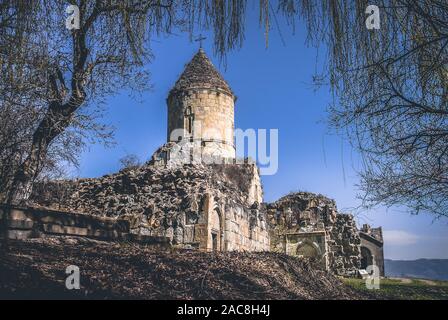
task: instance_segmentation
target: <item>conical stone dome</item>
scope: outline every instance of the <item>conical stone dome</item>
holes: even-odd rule
[[[201,47],[190,62],[186,66],[183,72],[170,92],[170,94],[191,89],[215,89],[223,91],[233,96],[233,93],[228,84],[214,66]]]

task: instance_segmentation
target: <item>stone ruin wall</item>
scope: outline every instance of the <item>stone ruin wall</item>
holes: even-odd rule
[[[379,272],[381,276],[385,276],[384,263],[384,255],[383,248],[384,244],[382,228],[381,227],[373,228],[368,224],[364,224],[361,229],[359,234],[361,239],[361,269],[367,269],[369,265],[375,265],[379,268]]]
[[[252,208],[247,208],[237,205],[230,205],[229,202],[221,204],[210,194],[205,197],[204,209],[204,213],[199,223],[190,225],[192,229],[191,234],[195,234],[198,238],[194,242],[199,245],[199,249],[210,251],[213,250],[213,245],[212,234],[214,230],[219,237],[218,244],[218,250],[225,251],[268,251],[270,246],[268,229],[264,218],[255,204]],[[186,240],[186,243],[193,245]]]
[[[116,174],[104,176],[100,178],[53,182],[36,188],[33,197],[35,203],[47,207],[75,212],[82,212],[104,217],[129,220],[131,234],[168,238],[174,246],[204,250],[213,250],[212,232],[216,232],[218,250],[230,251],[236,250],[285,252],[284,235],[288,233],[292,235],[288,254],[294,254],[295,245],[302,240],[313,239],[325,256],[324,264],[329,269],[340,275],[355,275],[360,265],[360,240],[353,216],[338,213],[334,201],[322,196],[306,193],[291,194],[271,204],[260,204],[262,197],[262,188],[256,165],[252,164],[236,165],[188,165],[168,167],[150,163],[141,167],[123,170]]]
[[[153,163],[149,163],[141,167],[123,170],[116,174],[104,176],[100,178],[53,182],[36,188],[33,197],[35,203],[47,207],[74,212],[82,212],[99,216],[128,220],[132,234],[154,237],[167,237],[172,245],[203,250],[213,250],[216,244],[218,250],[229,251],[236,250],[285,252],[293,255],[299,243],[309,241],[317,245],[326,258],[322,261],[326,268],[340,275],[355,276],[360,264],[360,238],[353,216],[338,213],[335,202],[322,196],[308,193],[297,193],[286,196],[271,204],[260,203],[262,196],[262,188],[257,168],[254,164],[234,165],[188,165],[168,167]],[[285,234],[289,234],[288,249],[285,249]],[[212,232],[216,235],[215,244],[212,237]]]
[[[303,192],[288,195],[271,204],[266,204],[264,209],[267,213],[267,218],[270,225],[271,245],[272,251],[285,252],[285,246],[291,246],[290,242],[285,243],[285,235],[289,234],[288,238],[292,238],[292,245],[306,239],[316,239],[311,241],[324,256],[321,261],[329,267],[327,268],[339,275],[355,276],[360,265],[360,239],[354,219],[352,215],[338,213],[335,202],[323,196]],[[294,253],[290,250],[289,254]]]
[[[53,182],[36,187],[32,198],[36,204],[56,209],[61,209],[73,212],[82,212],[99,216],[112,217],[129,220],[131,233],[149,236],[169,238],[173,245],[208,250],[212,250],[211,226],[215,225],[218,232],[220,250],[269,250],[269,234],[264,213],[258,209],[258,202],[262,197],[262,191],[257,169],[254,164],[232,165],[186,165],[174,167],[164,167],[150,163],[138,168],[123,170],[116,174],[104,176],[100,178]]]
[[[263,214],[259,210],[256,206],[248,211],[240,210],[242,208],[230,210],[228,215],[226,216],[225,225],[225,232],[226,236],[225,249],[227,251],[235,250],[258,251],[270,251],[270,239],[268,231],[268,227]]]
[[[41,238],[47,235],[66,235],[86,237],[109,240],[127,240],[129,231],[129,223],[125,220],[106,218],[108,217],[97,217],[90,215],[79,214],[42,208],[24,207],[4,205],[0,205],[0,223],[3,228],[3,219],[7,214],[7,236],[11,239],[20,239]]]
[[[235,178],[240,177],[234,182],[238,185],[244,185],[245,199],[246,205],[251,205],[256,202],[260,205],[263,201],[263,188],[260,176],[260,171],[257,165],[249,158],[240,159],[232,158],[225,158],[212,156],[208,158],[213,168],[226,168],[227,173]],[[196,154],[200,148],[201,142],[197,141],[189,142],[188,141],[181,144],[170,142],[163,145],[154,152],[150,161],[153,166],[160,168],[169,168],[173,169],[192,164],[198,166],[203,165],[203,157],[196,157]],[[245,174],[239,173],[240,169],[237,165],[242,165]]]

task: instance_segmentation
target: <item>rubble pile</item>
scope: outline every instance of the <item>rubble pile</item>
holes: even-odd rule
[[[202,222],[206,193],[211,194],[215,201],[232,212],[241,212],[252,227],[267,220],[271,249],[276,252],[284,252],[284,234],[310,235],[308,239],[319,242],[319,253],[328,269],[339,275],[355,276],[360,265],[360,237],[352,215],[338,213],[335,201],[324,196],[306,192],[292,193],[273,203],[259,205],[249,198],[250,180],[253,175],[253,164],[237,164],[208,165],[196,164],[176,166],[160,166],[151,162],[140,167],[125,169],[117,173],[97,178],[50,182],[35,188],[33,199],[36,204],[55,209],[124,219],[128,220],[132,233],[147,236],[168,237],[173,245],[193,243],[192,226]],[[238,239],[240,230],[234,230]],[[325,238],[321,242],[317,237]]]
[[[157,166],[149,163],[140,167],[123,170],[115,174],[107,175],[100,178],[94,178],[48,182],[35,188],[32,199],[35,204],[55,209],[111,217],[125,218],[129,220],[134,233],[155,236],[167,236],[172,238],[174,244],[183,242],[183,227],[187,224],[196,224],[203,205],[204,195],[207,191],[212,193],[215,201],[232,206],[250,207],[247,196],[247,181],[251,171],[251,164],[235,165],[184,165],[173,168]]]

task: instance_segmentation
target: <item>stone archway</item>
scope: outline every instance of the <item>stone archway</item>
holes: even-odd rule
[[[317,259],[321,258],[321,251],[318,245],[315,243],[308,240],[306,240],[299,243],[296,251],[296,255],[299,257],[310,258]]]
[[[361,249],[361,269],[367,269],[368,266],[373,265],[373,256],[370,250],[366,247],[362,246]]]
[[[207,250],[212,251],[223,251],[223,235],[224,237],[223,231],[224,227],[223,223],[224,223],[221,211],[219,207],[213,205],[213,209],[210,212],[208,218],[208,241]]]

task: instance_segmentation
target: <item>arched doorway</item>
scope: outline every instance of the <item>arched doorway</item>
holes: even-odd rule
[[[220,251],[221,249],[222,228],[221,223],[221,219],[219,211],[215,208],[211,213],[209,219],[209,244],[208,248],[213,251]]]
[[[312,258],[316,259],[320,257],[320,251],[318,245],[315,244],[309,241],[302,241],[298,246],[296,252],[297,257]]]
[[[373,257],[370,250],[366,247],[361,247],[361,269],[367,269],[368,266],[373,265]]]

